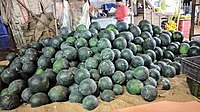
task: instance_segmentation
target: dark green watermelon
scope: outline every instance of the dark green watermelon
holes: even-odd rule
[[[32,76],[28,81],[28,84],[31,90],[35,92],[46,92],[49,88],[49,81],[47,77],[42,75],[36,75]]]
[[[141,95],[144,100],[148,101],[152,101],[156,99],[157,98],[157,94],[158,94],[157,90],[154,86],[150,85],[148,85],[144,86],[141,90]]]
[[[85,96],[94,94],[97,89],[97,85],[95,81],[91,79],[88,78],[83,80],[80,82],[79,88],[79,92],[83,95]]]
[[[110,101],[114,100],[115,96],[114,92],[111,90],[104,90],[101,95],[100,98],[101,96],[101,100],[108,102],[112,102]]]
[[[68,69],[64,69],[62,70],[57,74],[56,79],[56,80],[59,85],[66,86],[70,86],[74,81],[75,77],[72,71],[66,70]]]
[[[140,95],[141,93],[141,89],[142,89],[144,85],[143,84],[140,80],[135,79],[131,79],[133,80],[128,81],[126,87],[127,90],[129,94],[134,95]]]
[[[145,65],[144,64],[144,61],[142,57],[138,56],[134,56],[132,59],[131,64],[132,66],[136,68],[136,67],[141,66]]]
[[[137,52],[137,47],[134,43],[130,42],[128,43],[128,47],[133,53],[134,54],[138,53]]]
[[[91,95],[88,95],[90,96],[87,96],[84,98],[82,104],[83,102],[83,107],[88,110],[92,110],[96,108],[97,107],[99,103],[98,104],[98,100],[95,96]]]
[[[89,78],[90,78],[90,74],[88,70],[83,68],[81,68],[77,70],[74,76],[74,78],[75,82],[79,84],[82,80]]]
[[[136,45],[137,44],[142,45],[144,41],[145,40],[141,37],[135,37],[133,41]]]
[[[132,58],[134,57],[133,53],[130,49],[126,48],[122,50],[121,53],[121,57],[129,62],[131,62]]]
[[[176,69],[173,67],[169,65],[165,65],[162,69],[162,76],[169,78],[173,78],[176,74]]]
[[[56,85],[58,86],[55,86],[49,90],[48,95],[51,101],[53,102],[57,102],[66,101],[68,98],[69,91],[68,90],[66,87],[60,85]]]
[[[39,92],[31,96],[31,97],[29,101],[31,105],[31,107],[37,107],[48,104],[50,101],[48,97],[45,93],[43,93]]]
[[[121,22],[117,22],[116,25],[116,26],[119,32],[125,31],[129,30],[127,29],[129,28],[127,23],[123,21],[119,21]]]
[[[129,29],[132,34],[137,37],[141,35],[141,31],[139,27],[136,25],[134,25],[129,28]]]
[[[197,46],[193,46],[189,48],[188,52],[188,56],[196,56],[200,55],[200,48]]]
[[[77,51],[74,47],[68,46],[64,49],[63,50],[63,57],[70,61],[71,60],[75,60],[77,57]]]
[[[112,60],[110,61],[114,60],[115,54],[112,49],[108,48],[105,48],[105,49],[101,51],[101,59],[104,60]]]
[[[0,96],[0,108],[3,110],[10,110],[18,107],[19,105],[20,107],[21,102],[20,101],[20,97],[18,95],[14,94],[9,94],[11,95]]]
[[[115,35],[113,31],[109,30],[101,30],[99,33],[98,37],[101,38],[106,38],[110,40],[111,41],[113,41],[115,39]]]
[[[82,48],[78,49],[78,56],[79,60],[83,62],[87,60],[88,58],[92,56],[93,53],[91,49],[87,47],[80,47]]]
[[[146,50],[147,50],[149,49],[154,50],[156,46],[156,41],[152,38],[148,38],[144,40],[143,44],[143,48]]]
[[[24,80],[18,79],[13,81],[9,84],[8,88],[8,92],[12,94],[21,94],[24,89],[26,88],[26,82]]]
[[[128,31],[123,31],[125,32],[120,32],[118,36],[120,37],[124,37],[126,39],[127,43],[132,41],[134,38],[133,34],[132,33]]]
[[[149,72],[148,68],[147,68],[144,66],[140,66],[136,68],[133,70],[133,76],[137,79],[142,81],[146,80],[149,76]]]
[[[98,60],[92,57],[89,57],[85,62],[85,68],[89,70],[94,69],[96,69],[98,66]]]
[[[109,77],[105,76],[106,77],[101,77],[98,82],[98,86],[102,92],[103,91],[109,89],[111,90],[113,87],[113,83],[111,79]]]
[[[120,71],[116,71],[112,76],[113,83],[118,84],[122,84],[126,81],[126,77],[124,73]]]
[[[127,42],[125,38],[123,37],[120,37],[116,38],[113,42],[113,47],[119,50],[121,50],[127,47]]]
[[[124,59],[120,58],[115,61],[115,65],[116,69],[124,72],[128,69],[128,62]]]
[[[181,43],[182,42],[184,38],[183,33],[179,31],[175,31],[172,35],[172,41],[177,41]]]
[[[101,38],[98,42],[97,46],[99,50],[100,51],[101,51],[106,48],[111,48],[112,46],[110,41],[106,38]]]
[[[78,49],[82,47],[87,47],[88,45],[88,43],[86,39],[84,38],[79,38],[75,41],[75,45],[76,49]]]
[[[118,84],[114,84],[113,87],[113,91],[115,94],[116,95],[122,95],[124,93],[124,89],[123,86],[122,86]]]
[[[91,30],[91,28],[95,28],[97,30],[101,30],[101,26],[99,22],[92,22],[89,27]]]
[[[152,38],[152,36],[149,32],[145,31],[141,33],[141,36],[144,40],[148,38]]]
[[[115,69],[115,67],[113,63],[109,60],[105,60],[103,61],[99,64],[98,69],[101,75],[106,76],[110,76],[114,73]]]
[[[170,44],[171,40],[170,36],[164,33],[162,33],[159,37],[161,41],[161,45],[164,46],[168,46]]]

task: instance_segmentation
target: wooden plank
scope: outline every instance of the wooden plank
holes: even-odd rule
[[[0,65],[6,65],[6,67],[9,63],[10,62],[6,60],[4,61],[0,61]]]
[[[147,19],[146,18],[146,2],[145,1],[147,0],[143,0],[143,20]]]
[[[192,36],[200,36],[200,34],[195,34]]]

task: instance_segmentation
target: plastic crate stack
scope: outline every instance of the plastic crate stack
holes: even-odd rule
[[[187,19],[183,20],[179,20],[179,25],[178,30],[182,32],[185,37],[188,37],[190,33],[191,21],[190,19]]]
[[[1,17],[0,19],[0,50],[2,50],[6,49],[10,47],[10,42],[7,29],[5,25],[3,23]]]
[[[182,66],[181,71],[182,69],[182,73],[187,75],[187,80],[188,86],[192,95],[193,95],[199,99],[200,99],[200,56],[193,56],[195,57],[191,57],[183,58],[182,61]]]

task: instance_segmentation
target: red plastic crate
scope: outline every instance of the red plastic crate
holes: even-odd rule
[[[192,20],[188,19],[186,20],[179,20],[179,25],[178,30],[182,32],[184,35],[184,36],[188,37],[190,33],[191,21]]]
[[[191,27],[191,20],[190,19],[187,19],[183,20],[179,20],[179,27],[183,28],[186,27]]]

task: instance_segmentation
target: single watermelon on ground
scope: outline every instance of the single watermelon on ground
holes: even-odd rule
[[[169,78],[173,78],[176,74],[176,69],[173,67],[169,65],[165,65],[162,69],[162,76]]]
[[[37,107],[48,104],[50,101],[48,97],[45,93],[43,93],[39,92],[31,96],[31,97],[29,101],[31,105],[31,107]]]
[[[104,90],[101,95],[100,98],[101,96],[101,100],[108,102],[112,102],[110,101],[114,100],[115,96],[115,93],[111,90]]]
[[[83,107],[88,110],[92,110],[96,108],[97,107],[99,103],[97,98],[95,96],[91,95],[87,96],[83,99]]]
[[[144,100],[148,101],[152,101],[156,99],[158,93],[155,87],[151,85],[148,85],[144,86],[141,90],[141,95]]]
[[[48,95],[51,101],[53,102],[57,102],[66,101],[68,97],[68,95],[69,93],[67,88],[63,86],[59,85],[55,86],[49,90]]]

